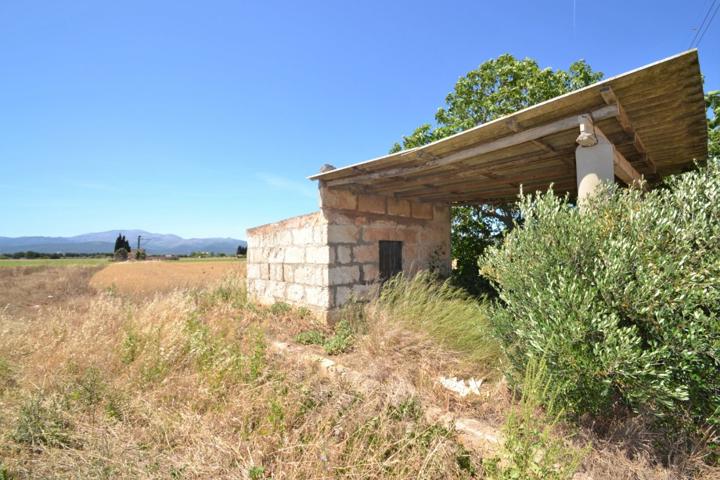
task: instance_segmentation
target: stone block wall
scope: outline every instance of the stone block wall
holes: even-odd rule
[[[247,285],[249,297],[263,304],[271,304],[280,301],[305,306],[317,311],[325,311],[330,308],[329,267],[332,261],[334,252],[328,245],[328,224],[322,212],[316,212],[311,214],[292,218],[279,222],[249,229],[247,233],[248,250],[247,257]]]
[[[382,196],[358,194],[342,189],[328,189],[320,186],[320,211],[248,230],[247,284],[249,297],[261,303],[270,304],[280,301],[308,307],[322,314],[327,319],[332,320],[337,309],[352,299],[364,300],[373,293],[379,279],[379,242],[383,240],[402,241],[402,268],[404,273],[411,275],[421,270],[434,269],[447,274],[450,269],[450,215],[448,206]]]
[[[328,224],[328,242],[333,260],[329,267],[329,282],[332,308],[339,307],[352,298],[363,299],[370,295],[379,278],[379,240],[403,241],[402,264],[404,274],[411,275],[421,270],[434,269],[446,274],[450,272],[450,214],[448,205],[426,203],[384,196],[357,194],[348,190],[320,188],[320,205]]]

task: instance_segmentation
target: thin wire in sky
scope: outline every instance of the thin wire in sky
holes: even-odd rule
[[[715,16],[720,8],[720,5],[717,0],[713,0],[710,6],[706,12],[700,25],[697,29],[693,38],[688,48],[698,47],[702,39],[709,28]]]
[[[700,43],[701,43],[703,38],[709,29],[712,22],[715,17],[720,9],[720,3],[718,3],[718,6],[710,18],[705,29],[702,33],[700,37],[697,42],[696,47],[699,47]]]

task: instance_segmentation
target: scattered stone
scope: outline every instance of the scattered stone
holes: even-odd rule
[[[455,377],[447,377],[441,376],[439,379],[439,383],[446,389],[456,393],[461,397],[464,398],[471,394],[476,395],[480,395],[480,388],[483,382],[483,379],[478,380],[471,378],[467,380],[459,379]]]

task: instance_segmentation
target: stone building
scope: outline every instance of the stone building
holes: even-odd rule
[[[434,269],[441,273],[450,273],[450,229],[449,206],[374,195],[357,194],[344,189],[332,190],[320,188],[320,211],[248,230],[248,244],[247,269],[249,295],[263,303],[283,301],[308,307],[322,314],[332,311],[352,298],[365,300],[377,282],[401,271],[410,274],[423,270]]]
[[[429,268],[448,274],[450,267],[450,205],[514,201],[521,190],[526,193],[552,188],[557,194],[567,194],[582,206],[600,182],[617,181],[626,185],[648,186],[669,174],[692,168],[694,160],[707,157],[706,113],[697,50],[692,50],[561,96],[422,147],[407,150],[343,168],[327,168],[309,178],[319,182],[320,211],[248,230],[247,280],[249,297],[265,304],[281,301],[308,307],[328,318],[352,298],[365,299],[380,281],[399,272],[410,274]]]

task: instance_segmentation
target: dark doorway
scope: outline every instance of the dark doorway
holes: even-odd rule
[[[379,260],[380,280],[383,282],[402,271],[402,241],[379,241]]]

